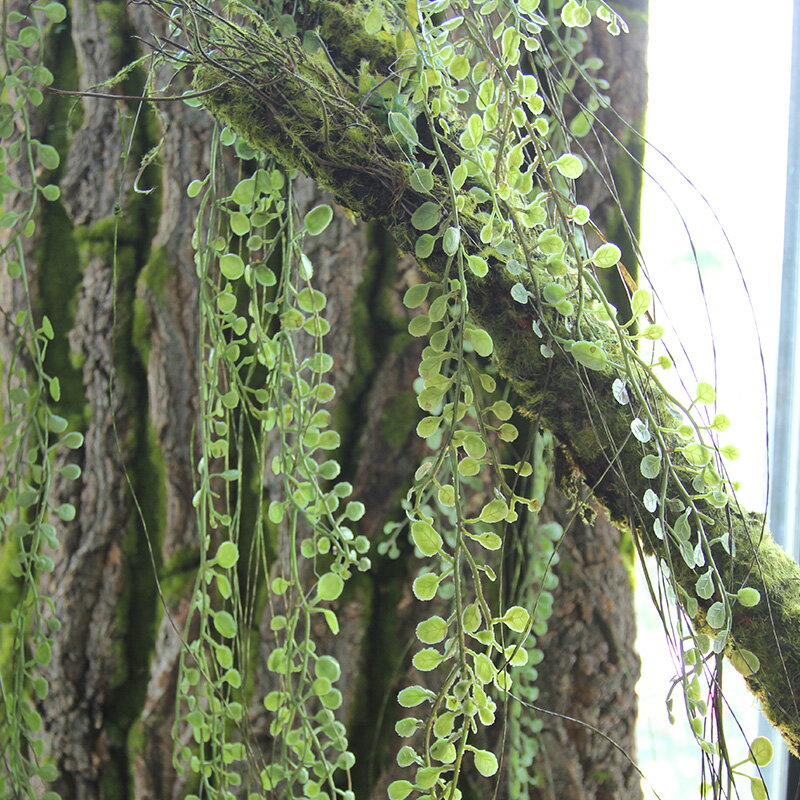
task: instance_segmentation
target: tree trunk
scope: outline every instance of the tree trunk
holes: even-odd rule
[[[192,787],[173,765],[176,680],[200,550],[194,506],[200,401],[198,282],[191,240],[197,205],[185,188],[207,170],[213,124],[206,112],[173,102],[145,112],[134,127],[135,103],[85,97],[79,103],[50,97],[36,123],[62,152],[61,199],[43,207],[28,274],[39,314],[48,314],[56,333],[46,366],[63,386],[57,411],[85,434],[85,445],[71,458],[83,468],[79,482],[55,481],[53,504],[71,503],[77,510],[75,521],[58,524],[59,546],[50,552],[56,568],[41,579],[41,592],[53,600],[52,615],[61,621],[45,671],[51,692],[40,704],[47,748],[60,772],[52,786],[67,800],[182,798]],[[338,212],[331,227],[313,241],[314,282],[327,296],[332,331],[326,341],[336,366],[332,379],[339,399],[335,411],[345,475],[367,510],[358,527],[373,543],[373,566],[338,603],[339,636],[316,631],[320,650],[334,653],[342,665],[340,717],[347,722],[356,762],[353,779],[357,797],[379,799],[397,774],[394,757],[402,742],[392,732],[399,713],[393,695],[408,682],[414,627],[431,609],[420,607],[409,587],[418,564],[407,546],[394,558],[374,554],[385,524],[394,520],[425,446],[413,433],[420,414],[412,388],[422,346],[405,333],[409,315],[400,298],[419,278],[414,264],[377,224],[354,224]],[[634,686],[637,675],[629,577],[618,534],[601,516],[588,522],[553,487],[543,512],[511,534],[522,544],[505,568],[519,577],[520,591],[538,591],[532,565],[538,526],[556,521],[565,529],[549,630],[538,642],[545,656],[539,669],[537,706],[597,727],[633,756]],[[634,769],[624,755],[583,724],[521,706],[508,717],[516,749],[509,753],[501,797],[637,798],[640,794]],[[50,35],[48,58],[60,88],[86,90],[106,80],[135,55],[134,35],[146,40],[160,24],[145,7],[72,0],[68,22]],[[269,747],[268,723],[260,699],[270,687],[268,674],[252,674],[252,736]],[[624,96],[627,77],[643,74],[641,40],[632,40],[633,64],[624,54],[625,76],[614,79],[613,95]],[[136,178],[137,187],[158,186],[152,194],[133,193],[131,187],[140,157],[162,139],[158,163]],[[266,662],[273,639],[267,610],[253,624],[259,635],[259,661]],[[3,306],[10,312],[23,304],[16,283],[3,274]],[[307,209],[321,201],[308,181],[297,181],[297,201]],[[117,90],[138,94],[144,77],[135,72]],[[14,330],[2,328],[3,353],[14,351]]]

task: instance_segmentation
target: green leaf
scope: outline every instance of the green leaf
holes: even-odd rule
[[[52,146],[40,143],[37,143],[38,160],[45,169],[52,170],[56,169],[60,163],[60,157],[56,149]]]
[[[571,352],[574,359],[583,366],[589,369],[598,370],[602,369],[608,363],[608,358],[606,353],[601,344],[585,341],[578,341],[573,344]]]
[[[410,144],[414,146],[419,145],[419,140],[417,132],[413,124],[405,114],[397,112],[390,112],[388,116],[389,126],[392,131],[400,136]]]
[[[502,545],[502,539],[495,533],[489,532],[473,536],[484,548],[493,551],[499,550]]]
[[[233,638],[236,634],[237,629],[235,620],[229,612],[225,611],[216,611],[213,616],[213,623],[215,628],[220,635],[226,638]]]
[[[320,204],[311,209],[306,215],[304,221],[305,230],[312,236],[320,235],[328,226],[332,220],[333,216],[333,211],[331,207],[326,204]]]
[[[460,240],[460,229],[452,226],[447,228],[444,234],[442,248],[447,255],[453,255],[458,251]]]
[[[610,268],[617,264],[621,258],[621,250],[616,244],[610,243],[605,243],[595,250],[592,256],[591,260],[594,265],[600,268]]]
[[[464,55],[459,55],[452,59],[448,67],[451,76],[456,80],[463,80],[469,74],[470,68],[469,60]]]
[[[395,725],[395,730],[398,735],[405,738],[412,736],[415,732],[418,726],[422,724],[421,720],[411,717],[410,717],[399,720]]]
[[[418,230],[425,231],[431,229],[438,223],[440,216],[440,210],[438,204],[429,201],[424,203],[412,213],[411,221],[412,225]]]
[[[729,418],[724,414],[716,414],[713,420],[711,427],[715,430],[719,432],[723,432],[729,428],[731,423]]]
[[[722,629],[726,621],[726,612],[724,604],[721,602],[717,601],[710,606],[706,614],[706,620],[709,626],[718,630]]]
[[[591,130],[594,119],[594,115],[589,110],[580,110],[570,123],[570,132],[577,138],[581,138],[587,135]]]
[[[487,448],[486,442],[484,440],[480,435],[475,433],[465,435],[462,441],[462,445],[469,456],[476,459],[480,459],[485,455]]]
[[[702,599],[710,599],[714,592],[714,586],[711,567],[697,581],[695,585],[695,591],[698,597]]]
[[[709,463],[712,457],[712,451],[707,447],[699,443],[694,442],[684,446],[681,450],[688,463],[694,466],[704,466]]]
[[[418,600],[433,600],[439,587],[440,577],[432,572],[430,572],[415,578],[411,588]]]
[[[344,586],[344,582],[340,575],[332,572],[328,572],[322,576],[319,580],[317,588],[319,598],[324,601],[331,601],[337,599],[342,593]]]
[[[494,523],[504,519],[508,513],[508,506],[505,500],[497,498],[485,505],[480,514],[481,521],[489,523]]]
[[[438,552],[442,546],[443,542],[442,538],[438,532],[428,523],[419,519],[413,523],[411,528],[412,538],[415,544],[425,556],[432,556]]]
[[[326,305],[326,298],[324,294],[318,290],[307,287],[298,292],[297,301],[300,308],[309,313],[322,311]]]
[[[431,321],[428,315],[422,314],[412,319],[408,325],[408,332],[414,337],[418,337],[425,336],[429,331],[431,327]]]
[[[470,255],[467,260],[467,264],[470,271],[478,277],[484,277],[488,272],[488,265],[485,259],[476,255]]]
[[[464,457],[458,464],[458,470],[459,474],[470,477],[471,476],[477,475],[480,470],[480,462],[473,458],[469,457]]]
[[[250,220],[248,216],[240,212],[234,212],[230,215],[229,222],[230,227],[234,234],[241,236],[247,234],[250,230]]]
[[[465,630],[469,633],[473,633],[480,627],[482,618],[480,610],[477,603],[471,603],[465,607],[462,616],[462,623]]]
[[[398,701],[400,705],[407,708],[417,706],[433,697],[433,693],[426,689],[418,685],[414,685],[405,688],[398,693]]]
[[[251,177],[241,180],[234,189],[231,195],[231,199],[241,206],[252,204],[258,195],[255,179]]]
[[[428,295],[430,287],[430,283],[421,283],[411,287],[404,293],[403,302],[406,307],[410,309],[418,308],[426,299]],[[429,234],[423,234],[424,237]]]
[[[579,6],[574,10],[573,17],[573,22],[576,27],[587,27],[591,22],[592,17],[590,11],[584,6]]]
[[[58,2],[51,2],[41,8],[41,9],[51,22],[58,23],[63,22],[67,15],[67,11],[64,5]]]
[[[553,282],[544,286],[542,293],[543,299],[549,304],[555,304],[561,301],[566,296],[566,288],[559,283]]]
[[[519,633],[523,632],[528,626],[530,618],[529,612],[524,608],[520,606],[513,606],[509,608],[501,619],[504,624],[512,630]]]
[[[584,165],[581,159],[577,156],[570,153],[566,153],[559,158],[553,165],[561,175],[569,179],[576,179],[580,177],[584,170]]]
[[[633,317],[637,317],[644,313],[649,309],[651,302],[651,295],[646,289],[637,289],[633,294],[631,300],[631,309]]]
[[[478,772],[485,777],[490,777],[497,773],[498,767],[498,762],[496,757],[492,752],[476,748],[473,753],[474,763]]]
[[[389,784],[387,791],[390,800],[404,800],[410,794],[414,787],[408,780],[396,780]]]
[[[83,434],[73,431],[64,436],[61,442],[64,446],[70,449],[78,449],[83,445],[84,439]]]
[[[737,591],[737,598],[739,602],[742,605],[746,607],[752,607],[758,604],[761,599],[761,595],[758,590],[750,587],[743,587]]]
[[[244,261],[236,254],[232,253],[228,253],[220,257],[219,262],[220,270],[224,276],[230,280],[235,280],[241,277],[244,272]]]
[[[415,255],[417,258],[424,259],[430,256],[433,251],[436,240],[436,237],[428,233],[424,233],[418,237],[415,243]]]
[[[443,660],[442,654],[434,648],[425,648],[416,653],[412,660],[412,662],[415,668],[421,671],[431,671],[440,665]]]
[[[441,416],[427,416],[419,422],[416,428],[417,435],[421,438],[427,438],[435,433],[438,429],[442,421]]]
[[[521,304],[527,304],[529,299],[534,295],[522,284],[517,282],[511,287],[510,294],[513,300]]]
[[[730,653],[730,659],[731,663],[737,671],[745,677],[749,677],[759,671],[760,667],[760,661],[756,655],[750,651],[745,649],[740,648]]]
[[[334,635],[338,635],[340,628],[337,616],[331,609],[321,609],[326,622],[329,628]]]
[[[239,554],[237,545],[232,542],[228,541],[221,544],[217,551],[216,558],[217,563],[224,569],[228,569],[234,566],[238,560]]]
[[[641,334],[643,338],[649,339],[654,341],[659,339],[663,336],[664,330],[662,326],[657,324],[653,324],[644,329]]]
[[[422,167],[417,167],[411,174],[409,183],[415,191],[422,193],[430,193],[433,188],[434,182],[433,173],[429,169]]]
[[[317,661],[314,668],[316,676],[326,678],[333,683],[340,677],[341,669],[337,660],[333,656],[326,655],[320,657]]]
[[[716,396],[714,388],[709,384],[705,382],[699,382],[696,388],[695,401],[704,404],[712,404],[715,400]]]
[[[42,193],[46,200],[51,201],[51,202],[56,200],[60,197],[61,193],[59,186],[52,184],[48,184],[41,188]]]
[[[732,445],[726,445],[719,449],[720,454],[727,460],[734,460],[738,459],[740,455],[740,451],[736,446]]]
[[[550,229],[541,233],[537,239],[537,245],[542,252],[549,255],[554,254],[561,254],[564,250],[564,241],[561,236]]]
[[[643,457],[640,463],[640,472],[645,478],[654,479],[660,473],[661,467],[661,460],[659,456],[652,454],[650,454]]]
[[[383,28],[383,16],[381,10],[380,5],[376,4],[366,16],[364,24],[366,31],[371,35],[377,34]],[[392,800],[402,800],[402,798],[392,798]]]
[[[768,795],[766,787],[763,780],[757,777],[750,777],[751,787],[751,793],[753,800],[768,800]]]
[[[442,641],[447,636],[448,624],[441,616],[435,615],[419,623],[416,628],[416,634],[418,639],[425,644],[435,644]]]
[[[767,766],[771,761],[773,757],[773,746],[770,740],[766,737],[760,736],[753,740],[750,746],[750,760],[760,767]]]
[[[484,129],[482,118],[479,114],[471,114],[467,123],[467,129],[469,132],[474,146],[479,145],[483,137]]]

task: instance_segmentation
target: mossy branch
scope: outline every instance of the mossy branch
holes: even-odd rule
[[[492,334],[497,362],[533,416],[558,436],[587,481],[618,523],[633,528],[647,553],[659,552],[669,564],[681,601],[696,597],[696,583],[705,569],[688,567],[673,547],[673,559],[652,533],[653,516],[645,511],[641,497],[656,484],[642,475],[639,462],[648,453],[671,461],[673,474],[690,474],[680,488],[705,534],[707,562],[713,560],[729,594],[749,585],[760,590],[763,600],[749,609],[732,600],[732,618],[726,653],[741,662],[741,650],[756,655],[761,667],[745,680],[793,752],[800,755],[800,711],[793,687],[800,679],[800,567],[773,542],[760,516],[739,511],[731,501],[723,510],[695,497],[688,464],[679,449],[685,442],[666,432],[645,445],[630,434],[632,417],[646,403],[650,416],[666,428],[674,427],[670,404],[649,370],[623,349],[615,329],[585,314],[570,331],[552,308],[541,301],[538,287],[551,280],[519,225],[516,257],[526,260],[530,274],[523,280],[505,270],[508,258],[480,244],[480,222],[468,206],[458,212],[462,243],[489,262],[489,272],[483,279],[466,272],[471,319]],[[417,234],[410,217],[423,202],[437,202],[442,221],[453,215],[449,189],[438,182],[426,196],[411,189],[409,161],[381,120],[367,113],[363,97],[331,61],[330,52],[348,52],[348,43],[332,40],[327,52],[307,53],[296,39],[281,37],[266,25],[255,23],[243,28],[227,23],[214,26],[211,35],[195,50],[195,88],[204,92],[202,102],[213,115],[257,148],[270,152],[288,166],[297,167],[333,193],[339,203],[365,219],[379,219],[393,233],[401,247],[413,253]],[[610,359],[600,370],[585,370],[569,352],[572,341],[600,341]],[[615,401],[611,384],[622,375],[634,378],[642,393],[626,407]],[[706,623],[706,611],[723,597],[719,585],[709,599],[701,599],[693,621],[696,630],[714,637],[720,631]],[[453,262],[438,247],[419,266],[436,279],[446,275]],[[533,302],[523,305],[511,298],[511,287],[518,281],[527,280]],[[543,352],[535,329],[558,332],[559,345]],[[662,519],[669,529],[681,512],[666,506]],[[331,38],[349,28],[330,28]],[[358,29],[360,49],[365,48],[363,31]],[[730,556],[721,541],[729,534]],[[385,42],[376,40],[376,52],[381,52]],[[459,131],[454,129],[449,138],[455,143]]]

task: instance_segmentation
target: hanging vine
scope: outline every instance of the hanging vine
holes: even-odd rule
[[[425,341],[415,389],[423,416],[416,432],[429,446],[380,553],[412,546],[420,562],[412,593],[438,610],[417,626],[412,665],[423,678],[399,691],[398,763],[407,772],[388,786],[389,797],[458,798],[465,769],[492,779],[506,756],[513,794],[526,797],[539,778],[528,769],[535,754],[538,640],[547,630],[563,528],[536,518],[545,494],[550,430],[559,437],[601,501],[636,534],[640,551],[657,557],[665,595],[679,609],[664,623],[687,668],[675,681],[704,758],[705,792],[729,797],[735,771],[719,731],[722,655],[730,657],[794,748],[800,741],[800,718],[791,689],[800,658],[792,633],[798,612],[777,602],[785,582],[800,571],[772,544],[760,520],[739,510],[723,465],[737,450],[718,441],[729,421],[714,409],[715,389],[703,381],[685,398],[667,388],[662,373],[671,368],[646,284],[629,286],[630,318],[621,318],[600,287],[604,270],[627,274],[618,245],[605,240],[574,188],[589,163],[579,144],[607,102],[599,64],[578,61],[588,25],[602,23],[613,36],[626,31],[625,21],[605,2],[513,0],[358,3],[317,0],[296,7],[149,1],[171,26],[151,58],[161,67],[192,71],[194,86],[183,102],[206,107],[218,121],[209,168],[186,188],[198,204],[193,240],[199,285],[201,392],[195,495],[201,558],[183,638],[173,740],[175,769],[190,774],[188,799],[272,796],[351,800],[354,757],[336,711],[342,703],[337,659],[318,650],[319,623],[336,636],[340,624],[332,607],[355,572],[370,570],[370,543],[356,525],[365,512],[331,453],[341,445],[329,411],[337,393],[326,377],[335,364],[325,348],[327,302],[302,244],[325,230],[334,215],[327,203],[302,212],[295,202],[293,180],[306,172],[355,215],[381,221],[419,262],[427,280],[406,291],[405,307],[421,310],[407,330]],[[22,306],[11,319],[20,351],[4,362],[3,552],[21,589],[13,621],[11,672],[2,675],[4,776],[0,793],[29,791],[31,777],[53,779],[38,742],[33,695],[43,701],[48,688],[34,666],[47,661],[47,630],[41,621],[38,577],[49,567],[42,543],[58,546],[47,518],[54,447],[80,447],[82,438],[47,408],[60,389],[42,366],[52,327],[46,317],[37,322],[25,277],[25,237],[32,235],[38,200],[58,198],[58,187],[41,183],[42,171],[58,167],[58,153],[31,137],[30,109],[39,106],[48,77],[38,46],[47,23],[65,18],[63,6],[55,2],[9,20],[16,32],[4,40],[7,92],[3,95],[4,157],[28,164],[27,185],[3,177],[2,193],[29,205],[3,211],[8,276],[21,287]],[[269,717],[270,752],[258,752],[248,734],[254,668],[269,670],[272,689],[260,700]],[[519,525],[528,572],[508,592],[502,584],[511,524]],[[265,665],[255,665],[252,631],[256,605],[267,605],[276,644]],[[500,715],[508,724],[505,753],[485,746]],[[759,766],[769,761],[769,742],[758,738],[745,755]],[[255,526],[242,525],[243,497],[255,495]],[[764,796],[761,778],[750,776],[754,798]],[[76,509],[63,505],[52,511],[67,522]],[[64,477],[79,477],[79,468],[59,467]],[[590,99],[578,104],[577,84]]]

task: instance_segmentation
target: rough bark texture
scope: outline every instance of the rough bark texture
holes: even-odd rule
[[[569,721],[557,716],[542,715],[541,755],[537,763],[545,776],[539,795],[550,800],[567,797],[606,800],[641,797],[640,778],[631,761],[635,760],[635,699],[633,688],[639,674],[639,660],[630,646],[635,637],[634,617],[631,612],[631,564],[623,561],[619,531],[609,522],[603,510],[597,507],[578,513],[554,487],[541,514],[542,521],[556,521],[566,530],[560,549],[558,597],[546,636],[539,642],[545,654],[537,685],[541,692],[539,706],[579,721]],[[594,731],[607,733],[624,753]]]
[[[152,196],[133,195],[120,155],[127,148],[129,106],[86,97],[71,116],[70,102],[50,105],[48,113],[69,147],[60,179],[64,199],[46,209],[32,284],[65,347],[54,349],[50,367],[66,387],[59,411],[85,432],[86,446],[78,453],[83,478],[56,486],[55,503],[72,502],[78,511],[77,521],[59,526],[60,548],[52,553],[57,568],[42,584],[62,622],[47,671],[52,693],[41,706],[48,746],[62,774],[54,786],[66,800],[178,799],[187,789],[171,761],[176,674],[191,586],[198,560],[191,450],[198,410],[198,286],[190,239],[197,205],[186,196],[185,186],[205,171],[212,124],[207,113],[178,104],[161,106],[135,134],[131,164],[163,135],[159,169],[142,181],[160,187]],[[418,280],[415,265],[399,254],[381,226],[354,224],[339,214],[311,255],[334,330],[327,340],[336,361],[346,470],[367,510],[360,529],[375,542],[408,484],[422,447],[413,433],[418,413],[411,390],[421,346],[404,333],[408,315],[400,300],[405,288]],[[573,569],[556,592],[557,615],[545,642],[541,705],[589,721],[632,751],[633,687],[636,674],[628,583],[613,528],[572,525],[565,553]],[[400,743],[390,732],[396,715],[394,692],[408,681],[409,644],[421,612],[408,587],[414,559],[379,559],[337,609],[343,632],[334,642],[319,631],[320,647],[334,652],[343,664],[341,714],[350,723],[358,798],[381,798],[396,773],[393,756]],[[68,25],[53,43],[61,89],[87,89],[111,76],[132,54],[131,33],[147,39],[162,23],[145,7],[74,0]],[[553,718],[544,725],[544,751],[556,797],[595,798],[635,798],[638,792],[626,763],[589,733]],[[405,182],[401,168],[381,198],[373,193],[387,178],[381,162],[368,173],[370,216],[382,216]],[[3,308],[14,309],[21,301],[3,277]],[[253,714],[254,734],[267,744],[263,718]],[[270,649],[269,619],[261,620],[263,653]],[[13,344],[13,331],[2,328],[3,359]],[[308,185],[300,189],[307,206],[319,201]],[[562,500],[553,498],[553,516],[565,514]],[[267,689],[263,673],[254,677],[258,692]]]

